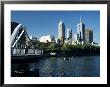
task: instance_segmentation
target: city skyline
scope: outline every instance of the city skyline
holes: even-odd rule
[[[46,35],[50,35],[55,36],[56,39],[58,35],[58,24],[61,19],[62,21],[65,25],[65,30],[66,32],[67,28],[71,28],[72,30],[73,37],[77,32],[77,25],[80,21],[80,18],[81,16],[82,20],[85,25],[85,29],[88,28],[94,29],[93,30],[93,39],[94,37],[93,41],[100,43],[100,12],[98,11],[12,11],[11,13],[11,17],[12,19],[10,20],[23,24],[25,26],[27,31],[30,36],[34,36],[38,38],[40,38],[42,36]],[[67,31],[66,33],[65,31],[65,37],[66,35]]]

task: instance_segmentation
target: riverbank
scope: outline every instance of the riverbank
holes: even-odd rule
[[[47,54],[43,55],[17,55],[11,56],[11,59],[23,59],[32,58],[43,59],[49,57],[70,57],[83,56],[96,56],[101,54],[86,54],[80,53],[78,54],[73,54],[75,55],[71,54],[63,54],[51,55]]]
[[[53,54],[51,55],[50,53],[47,53],[39,55],[31,54],[26,54],[20,55],[22,54],[18,55],[11,55],[11,59],[25,59],[29,58],[33,59],[31,58],[43,59],[49,57],[70,57],[83,56],[97,56],[101,54],[99,53],[78,53],[74,54],[66,53],[68,54],[60,53],[54,53],[54,56]]]

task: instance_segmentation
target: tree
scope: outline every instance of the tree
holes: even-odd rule
[[[56,52],[58,47],[56,43],[51,43],[48,47],[48,49],[52,52]]]
[[[66,43],[64,44],[63,45],[61,49],[64,54],[70,54],[70,53],[72,49],[71,45],[70,45]]]

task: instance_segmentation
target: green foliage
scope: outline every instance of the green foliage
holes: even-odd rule
[[[56,43],[51,43],[48,47],[49,50],[53,52],[57,51],[58,47]]]
[[[64,45],[63,43],[62,49],[61,47],[62,52],[68,54],[72,49],[71,45],[65,43]]]
[[[72,44],[70,45],[66,43],[62,45],[61,44],[53,43],[47,43],[37,42],[33,45],[35,45],[35,48],[39,49],[43,49],[44,53],[56,52],[57,53],[63,54],[67,55],[65,54],[70,55],[89,55],[96,54],[100,54],[100,46],[95,46],[88,44],[81,45],[81,44],[74,45]]]

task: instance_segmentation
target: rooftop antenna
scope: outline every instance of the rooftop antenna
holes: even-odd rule
[[[61,18],[59,18],[59,21],[62,22]]]
[[[80,22],[82,22],[82,19],[80,15]]]

